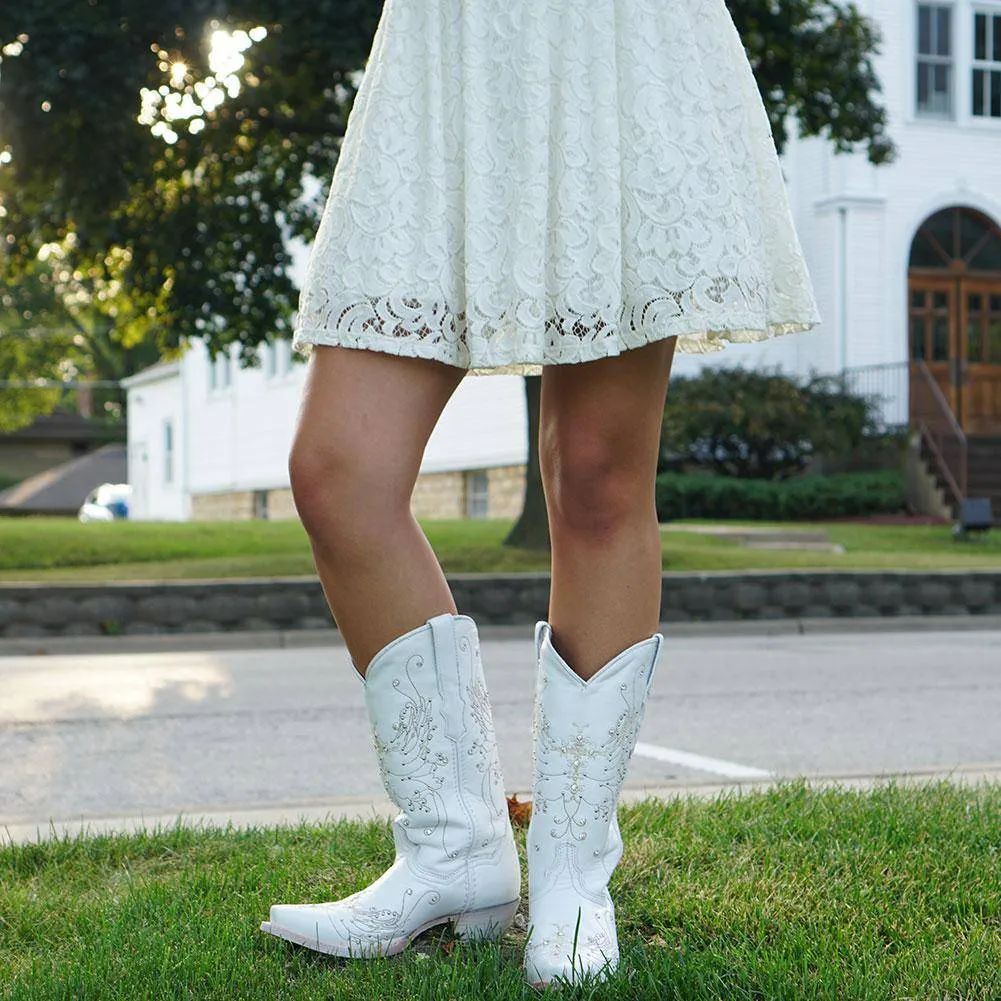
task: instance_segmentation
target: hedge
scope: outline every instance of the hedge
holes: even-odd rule
[[[656,498],[658,517],[661,522],[686,518],[729,519],[781,521],[792,520],[814,520],[900,512],[906,505],[904,476],[898,470],[824,476],[808,475],[782,481],[744,479],[706,474],[664,473],[657,477]]]

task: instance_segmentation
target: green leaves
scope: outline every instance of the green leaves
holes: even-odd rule
[[[888,121],[885,109],[876,102],[882,88],[872,60],[882,42],[878,27],[861,13],[855,3],[827,0],[726,0],[753,67],[780,152],[787,143],[790,119],[796,119],[800,136],[826,136],[840,153],[865,145],[870,163],[891,163],[896,151],[887,131]]]
[[[816,377],[804,385],[778,372],[722,368],[708,369],[694,377],[673,379],[663,422],[662,453],[678,462],[700,465],[729,476],[770,480],[783,479],[803,469],[814,453],[844,454],[858,447],[866,436],[875,432],[877,416],[874,400],[851,395],[835,377]]]

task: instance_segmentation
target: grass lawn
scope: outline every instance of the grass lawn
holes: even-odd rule
[[[82,523],[69,519],[0,519],[0,581],[77,581],[148,580],[313,575],[314,569],[306,535],[298,522]],[[743,548],[729,540],[688,532],[662,532],[665,570],[712,571],[795,568],[862,569],[928,569],[1001,568],[1001,531],[979,542],[956,543],[946,526],[878,526],[852,523],[814,524],[795,523],[777,527],[792,529],[825,529],[831,541],[843,545],[845,554],[807,551],[763,551]],[[511,525],[505,520],[428,521],[423,525],[447,573],[548,570],[546,554],[509,548],[501,544]]]
[[[1001,995],[1001,785],[962,789],[946,783],[921,787],[885,786],[874,791],[814,790],[796,783],[741,797],[642,804],[620,811],[627,852],[613,879],[623,957],[621,975],[608,985],[563,992],[564,997],[696,1001],[906,1001],[996,1001]],[[65,999],[352,999],[526,999],[540,997],[520,979],[524,931],[510,931],[498,946],[455,946],[446,931],[435,929],[395,960],[346,961],[321,957],[258,932],[270,902],[332,899],[365,886],[392,860],[387,824],[341,823],[281,830],[177,829],[137,836],[83,838],[0,848],[0,997],[6,1001]]]

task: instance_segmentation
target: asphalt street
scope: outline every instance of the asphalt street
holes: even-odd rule
[[[0,656],[0,833],[21,841],[47,829],[115,829],[177,817],[262,822],[308,816],[377,814],[387,810],[365,719],[361,685],[341,645],[300,648]],[[929,632],[874,631],[773,635],[669,635],[628,782],[634,794],[799,776],[857,780],[896,774],[1001,777],[1001,629]],[[493,632],[482,647],[508,791],[529,791],[531,708],[534,674],[530,628]]]

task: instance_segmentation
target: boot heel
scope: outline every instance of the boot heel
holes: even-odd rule
[[[454,931],[457,937],[468,940],[492,941],[500,938],[513,921],[519,905],[519,899],[508,903],[463,914],[454,920]]]

